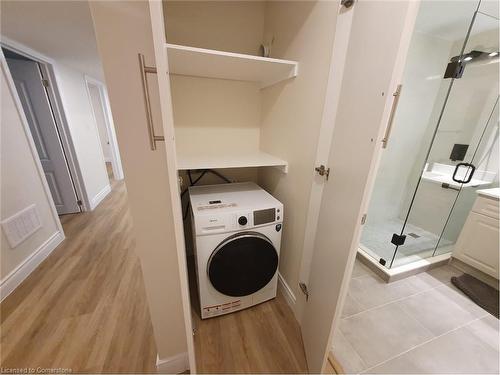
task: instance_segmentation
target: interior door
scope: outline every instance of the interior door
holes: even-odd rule
[[[381,148],[381,142],[393,101],[392,95],[401,79],[405,59],[418,7],[418,2],[402,2],[371,1],[354,3],[352,22],[339,102],[336,116],[328,162],[331,171],[329,180],[325,182],[313,250],[308,288],[308,294],[301,325],[304,344],[310,373],[321,372],[329,350],[334,321],[334,316],[338,316],[346,292],[358,245],[362,217],[374,178],[374,171]],[[346,16],[342,8],[338,17]]]
[[[92,108],[96,122],[101,145],[105,162],[111,162],[112,158],[111,148],[108,133],[103,105],[102,100],[99,89],[96,85],[88,83],[88,87],[89,91]]]
[[[77,202],[77,198],[60,139],[46,90],[42,82],[42,77],[38,63],[32,61],[7,58],[7,62],[25,113],[29,126],[46,178],[58,214],[64,214],[81,212]]]

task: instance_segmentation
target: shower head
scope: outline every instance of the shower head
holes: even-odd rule
[[[498,58],[499,53],[497,51],[491,52],[485,52],[476,50],[472,50],[472,51],[466,54],[452,57],[449,62],[445,71],[444,78],[461,78],[463,74],[466,64],[481,62],[489,60],[493,58]]]

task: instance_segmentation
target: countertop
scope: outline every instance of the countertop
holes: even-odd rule
[[[477,194],[485,196],[499,200],[500,196],[500,188],[493,188],[489,189],[485,189],[477,190]]]

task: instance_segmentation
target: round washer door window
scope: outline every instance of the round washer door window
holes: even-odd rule
[[[259,233],[251,232],[246,232],[237,234],[226,239],[215,249],[210,258],[207,267],[208,276],[212,284],[216,290],[223,294],[236,297],[249,295],[259,290],[269,283],[275,274],[278,266],[278,255],[276,250],[270,240],[265,236]]]

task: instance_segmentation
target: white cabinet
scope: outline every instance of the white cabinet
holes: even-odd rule
[[[474,205],[461,232],[453,252],[454,257],[485,273],[498,279],[499,275],[499,224],[498,207],[499,203],[498,199],[491,198],[482,196],[478,196]]]

